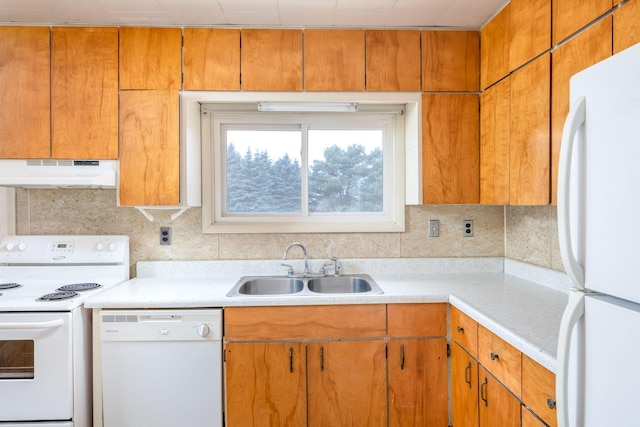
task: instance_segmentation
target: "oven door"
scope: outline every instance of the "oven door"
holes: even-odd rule
[[[0,397],[0,422],[13,421],[38,421],[71,420],[73,411],[72,342],[71,313],[0,313]]]

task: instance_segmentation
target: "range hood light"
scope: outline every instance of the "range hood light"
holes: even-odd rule
[[[358,112],[358,104],[354,102],[299,102],[277,101],[258,101],[258,110],[264,112]]]

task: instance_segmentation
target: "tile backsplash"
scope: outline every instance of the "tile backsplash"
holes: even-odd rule
[[[527,208],[477,205],[438,205],[406,206],[406,231],[401,233],[241,234],[203,234],[201,230],[201,208],[192,208],[174,221],[170,217],[175,211],[152,210],[155,219],[152,223],[134,208],[116,206],[116,190],[90,189],[58,189],[54,190],[18,189],[16,193],[16,230],[18,234],[125,234],[130,236],[131,265],[141,260],[214,260],[279,259],[287,245],[296,240],[306,245],[310,258],[327,258],[333,256],[345,258],[388,258],[473,257],[507,257],[553,269],[562,269],[558,253],[554,208],[546,207]],[[159,227],[172,227],[172,245],[160,246]],[[427,238],[428,219],[440,219],[440,237]],[[474,237],[462,237],[462,220],[474,220]],[[292,257],[299,257],[298,251],[292,251]]]

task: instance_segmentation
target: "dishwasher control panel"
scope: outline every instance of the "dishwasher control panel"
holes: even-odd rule
[[[205,341],[222,340],[222,310],[218,309],[166,310],[155,309],[151,310],[101,310],[100,315],[101,341]]]

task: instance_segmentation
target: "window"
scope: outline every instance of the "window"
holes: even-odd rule
[[[202,106],[203,129],[203,178],[204,182],[203,227],[205,232],[237,233],[248,232],[335,232],[402,231],[404,227],[404,124],[401,105],[360,105],[357,112],[332,113],[322,112],[303,113],[258,112],[255,105],[206,104]]]

